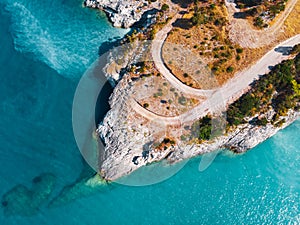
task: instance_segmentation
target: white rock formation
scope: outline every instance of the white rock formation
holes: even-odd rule
[[[98,8],[104,10],[115,27],[120,27],[127,28],[131,27],[134,23],[139,21],[144,13],[154,8],[159,8],[161,4],[157,1],[149,5],[149,2],[145,0],[129,0],[125,1],[121,0],[85,0],[85,6],[93,8]]]
[[[114,180],[126,175],[139,168],[153,162],[162,160],[167,158],[172,164],[195,156],[214,151],[227,148],[237,152],[244,152],[269,138],[277,132],[290,124],[300,116],[300,112],[289,111],[288,115],[284,117],[285,123],[280,127],[276,127],[269,123],[265,126],[252,125],[248,123],[239,126],[233,131],[205,143],[191,145],[183,144],[179,147],[176,145],[164,151],[155,151],[153,146],[154,136],[156,132],[163,138],[163,133],[164,125],[159,126],[159,123],[153,124],[147,122],[133,110],[128,100],[133,93],[134,86],[131,80],[125,75],[115,88],[110,100],[111,109],[106,116],[102,124],[100,124],[97,131],[106,144],[104,158],[100,170],[104,178],[108,180]],[[272,110],[266,114],[273,115]]]

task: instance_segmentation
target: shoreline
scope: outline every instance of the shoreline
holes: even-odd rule
[[[144,0],[140,1],[128,0],[130,1],[112,0],[84,0],[83,5],[90,8],[102,10],[106,15],[108,19],[114,27],[119,28],[130,28],[137,24],[144,17],[146,17],[148,12],[154,9],[159,10],[161,5],[158,1],[152,2],[146,1]]]
[[[128,136],[133,135],[128,133],[119,133],[117,123],[121,124],[128,120],[122,115],[116,122],[114,116],[119,110],[115,108],[126,108],[122,113],[126,115],[131,110],[126,107],[124,101],[124,96],[130,93],[130,81],[125,73],[124,77],[120,77],[116,80],[112,76],[107,75],[110,80],[114,80],[116,85],[110,98],[110,110],[106,115],[103,121],[98,127],[97,132],[106,145],[105,152],[105,158],[103,163],[99,168],[99,173],[103,179],[110,181],[116,180],[129,174],[141,167],[156,162],[167,159],[169,163],[174,164],[186,159],[222,149],[227,149],[235,153],[243,153],[263,142],[281,130],[293,123],[300,115],[300,113],[295,111],[289,111],[288,115],[281,118],[286,120],[282,127],[276,127],[270,124],[265,127],[260,125],[260,127],[248,124],[238,126],[233,131],[207,142],[200,144],[191,146],[187,145],[182,148],[174,147],[165,152],[152,152],[151,156],[143,157],[139,152],[147,142],[146,139],[140,135],[142,131],[138,131],[137,136],[133,136],[132,142],[127,139]],[[138,144],[136,143],[139,138],[145,140]],[[128,148],[132,143],[135,149]]]
[[[226,145],[217,145],[216,149],[213,144],[205,144],[201,146],[202,147],[197,146],[192,149],[190,146],[186,146],[187,150],[193,150],[193,152],[188,152],[188,154],[176,155],[173,154],[172,157],[166,159],[156,160],[142,166],[143,167],[156,164],[157,163],[163,163],[163,160],[167,160],[167,164],[170,166],[174,166],[183,162],[184,161],[188,161],[203,156],[203,155],[215,152],[217,156],[221,151],[230,152],[235,155],[238,155],[246,153],[257,147],[275,135],[280,131],[285,129],[290,126],[300,118],[300,112],[292,112],[289,117],[290,119],[283,126],[278,128],[270,127],[267,130],[262,127],[257,129],[253,129],[249,128],[249,132],[254,131],[252,138],[254,138],[255,142],[252,142],[251,145],[246,148],[244,146],[242,149],[236,150],[239,148],[233,148]],[[130,171],[115,179],[108,179],[102,176],[103,174],[100,173],[101,178],[102,181],[111,182],[118,182],[119,179],[125,178],[134,172],[141,168],[141,167],[134,170]],[[218,143],[222,143],[222,142],[226,143],[226,140],[228,140],[235,136],[233,131],[233,134],[223,136],[219,138],[214,142]],[[247,136],[247,133],[243,133],[245,134],[239,137]],[[209,145],[213,146],[213,148],[209,150]],[[259,138],[255,135],[263,135]]]
[[[132,133],[130,130],[119,131],[120,125],[126,122],[125,127],[136,126],[126,119],[132,111],[131,107],[126,104],[127,100],[123,96],[130,95],[132,87],[129,77],[125,74],[119,81],[115,87],[112,95],[110,98],[110,103],[111,109],[107,114],[105,118],[98,128],[97,132],[106,145],[105,152],[105,159],[100,168],[99,172],[104,179],[112,181],[127,175],[143,166],[166,159],[171,163],[175,163],[193,157],[210,152],[225,148],[237,153],[242,153],[254,147],[269,138],[282,129],[294,122],[300,115],[298,111],[290,111],[286,117],[280,117],[281,120],[286,120],[282,127],[276,127],[270,123],[266,126],[260,126],[248,124],[238,126],[233,131],[209,141],[194,145],[185,145],[182,147],[174,146],[166,151],[154,151],[150,148],[148,151],[152,154],[143,155],[143,150],[149,141],[152,139],[143,135],[147,130],[147,128],[140,127]],[[273,112],[267,112],[267,114],[273,115]],[[128,141],[128,136],[133,137]],[[137,120],[140,115],[136,114]],[[117,119],[115,115],[119,115]],[[161,128],[157,127],[158,131]]]

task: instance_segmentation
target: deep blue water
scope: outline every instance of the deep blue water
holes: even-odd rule
[[[197,224],[299,224],[300,175],[300,141],[299,137],[300,125],[299,120],[267,141],[245,154],[237,156],[222,152],[205,172],[198,172],[199,159],[192,159],[176,175],[161,183],[143,187],[133,187],[114,184],[105,187],[87,191],[79,185],[72,191],[67,191],[69,198],[59,199],[59,194],[65,186],[74,184],[85,168],[73,137],[71,119],[72,100],[78,80],[84,72],[97,57],[99,45],[104,42],[123,35],[128,31],[111,27],[103,14],[87,9],[81,8],[81,0],[53,1],[22,0],[13,2],[1,0],[0,9],[0,116],[0,142],[1,146],[0,167],[0,197],[19,184],[36,190],[40,187],[32,182],[32,178],[47,172],[49,181],[55,180],[54,190],[34,211],[28,210],[42,197],[29,192],[16,191],[11,200],[20,208],[7,212],[4,208],[12,206],[0,206],[0,224],[65,224]],[[49,205],[52,199],[58,199],[59,204]],[[43,190],[50,189],[50,184],[46,182]],[[30,212],[25,217],[23,212]],[[29,202],[25,199],[30,196]]]

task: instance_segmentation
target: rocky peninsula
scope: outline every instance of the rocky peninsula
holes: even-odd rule
[[[110,55],[109,62],[105,69],[107,77],[115,86],[109,102],[111,108],[97,129],[98,134],[105,144],[105,149],[102,153],[99,165],[99,174],[106,180],[115,180],[129,174],[141,167],[159,161],[166,160],[170,163],[175,163],[199,155],[223,149],[231,150],[236,153],[242,153],[254,147],[293,122],[299,117],[299,60],[298,47],[291,48],[300,42],[299,34],[282,43],[266,53],[255,65],[234,74],[234,67],[230,66],[225,67],[226,81],[222,80],[220,87],[212,86],[202,90],[192,86],[199,76],[203,76],[200,81],[205,81],[209,84],[220,82],[220,77],[214,78],[199,69],[195,74],[185,73],[175,69],[171,60],[164,61],[165,56],[161,53],[166,46],[165,41],[169,33],[177,32],[178,28],[174,27],[179,20],[196,21],[191,27],[204,26],[201,21],[198,25],[198,14],[194,12],[194,17],[185,17],[186,11],[174,15],[175,7],[168,6],[159,11],[154,24],[148,29],[133,33],[125,38],[123,44],[130,44],[130,50],[118,49],[122,53],[121,60]],[[85,1],[86,6],[103,9],[116,27],[130,27],[140,19],[145,12],[155,6],[142,1],[98,1]],[[241,47],[232,45],[229,39],[224,41],[225,46],[215,47],[213,51],[229,49],[220,55],[229,58],[228,62],[232,63],[230,54],[236,54],[235,60],[246,59],[248,57]],[[212,26],[223,26],[225,37],[228,33],[226,18],[222,17],[224,21]],[[224,6],[220,5],[211,5],[211,10],[220,9]],[[145,62],[141,52],[148,52],[146,58],[151,62]],[[219,69],[219,66],[207,66],[213,71],[222,74],[214,69]],[[155,39],[148,45],[140,40]],[[277,74],[285,74],[289,77],[276,78]],[[193,48],[189,45],[190,50],[199,49],[195,44]],[[173,45],[172,49],[177,52],[178,46]],[[214,61],[219,58],[219,54],[215,54]],[[189,35],[185,33],[184,38],[189,39]],[[195,65],[188,61],[187,65]],[[208,56],[202,61],[207,62]],[[290,80],[287,84],[283,79]],[[198,57],[191,57],[194,61]],[[190,79],[189,83],[183,79]]]
[[[166,160],[171,163],[175,163],[193,157],[206,153],[223,149],[231,150],[236,153],[242,153],[254,147],[272,136],[282,129],[294,122],[300,115],[299,110],[289,109],[286,114],[277,118],[278,123],[271,123],[277,112],[271,107],[267,111],[255,113],[254,115],[247,117],[243,123],[232,127],[215,137],[212,130],[209,139],[199,142],[192,138],[187,141],[181,137],[186,137],[185,133],[185,129],[191,129],[191,124],[189,123],[176,126],[168,125],[168,122],[158,119],[149,120],[144,118],[134,109],[134,105],[129,103],[131,96],[137,93],[129,76],[125,74],[124,76],[116,86],[110,100],[111,109],[107,114],[104,120],[96,130],[106,145],[104,160],[101,165],[101,175],[107,180],[114,180],[126,175],[139,168],[158,161]],[[176,137],[174,142],[167,143],[163,149],[157,148],[158,145],[165,142],[166,138]],[[254,122],[258,118],[265,118],[267,123],[263,124]]]

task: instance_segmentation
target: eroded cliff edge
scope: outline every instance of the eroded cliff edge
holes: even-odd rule
[[[217,135],[211,132],[211,123],[217,116],[210,113],[204,122],[200,120],[204,115],[199,116],[199,120],[186,122],[178,121],[178,114],[187,112],[197,104],[201,104],[203,99],[186,95],[183,89],[179,88],[154,69],[152,65],[146,65],[133,58],[139,54],[133,53],[130,60],[107,73],[108,78],[112,83],[117,84],[110,99],[111,109],[97,129],[98,134],[106,145],[102,160],[99,164],[99,172],[105,180],[115,180],[130,173],[135,170],[148,164],[166,159],[169,163],[175,163],[191,157],[221,149],[229,149],[237,153],[244,152],[260,143],[273,135],[279,130],[289,125],[299,117],[299,100],[296,105],[289,104],[284,106],[285,110],[279,112],[282,102],[286,103],[285,92],[279,88],[273,88],[273,83],[267,83],[265,91],[262,95],[249,91],[234,103],[227,101],[227,112],[231,120],[219,121],[226,123],[223,131]],[[99,1],[86,1],[88,6],[102,9],[107,13],[114,26],[123,27],[130,27],[150,8],[148,4],[138,5],[143,1]],[[146,39],[161,36],[153,32],[161,29],[161,25],[167,26],[173,22],[172,18],[162,14],[160,18],[168,20],[157,22],[157,27],[150,28]],[[134,43],[136,39],[145,40],[135,33],[127,38]],[[245,102],[249,101],[250,109],[238,101]],[[295,79],[298,86],[300,82],[299,73]],[[167,97],[158,101],[157,97],[163,96]],[[265,93],[267,97],[267,101],[262,97]],[[259,107],[261,101],[265,107]],[[241,115],[234,115],[238,111]],[[176,105],[174,110],[171,105]],[[166,25],[169,18],[170,22]]]
[[[153,9],[159,9],[161,4],[158,1],[154,2],[144,0],[140,1],[132,0],[125,1],[121,0],[85,0],[84,5],[91,8],[95,8],[103,10],[107,15],[109,19],[115,27],[119,27],[128,28],[135,24],[135,23],[139,22],[143,15],[145,13]]]
[[[298,86],[294,86],[289,83],[281,83],[289,77],[283,77],[282,80],[276,78],[277,75],[281,76],[282,71],[286,71],[285,66],[291,65],[290,60],[284,62],[263,77],[270,77],[271,81],[262,78],[252,84],[252,88],[240,98],[233,103],[227,106],[227,121],[226,130],[216,136],[201,140],[197,137],[193,137],[186,140],[186,130],[192,130],[194,123],[190,124],[170,125],[167,120],[160,119],[160,117],[146,118],[142,116],[141,108],[137,104],[135,100],[139,97],[142,86],[132,76],[129,72],[125,73],[122,78],[116,86],[110,100],[111,109],[97,129],[99,135],[106,145],[104,159],[99,170],[104,179],[109,180],[115,180],[132,172],[143,166],[157,161],[166,160],[171,163],[175,163],[202,154],[222,149],[227,149],[237,153],[242,153],[254,147],[267,139],[296,120],[300,116],[299,107],[300,56],[299,53],[292,63],[294,63],[285,73],[291,73]],[[139,79],[144,86],[144,95],[147,90],[146,86],[151,85],[157,77],[149,77],[144,79]],[[237,115],[231,115],[241,111],[243,107],[248,107],[247,116],[240,117],[236,120]],[[240,105],[252,97],[258,96],[263,97],[254,102],[251,100],[248,104]],[[291,105],[286,105],[292,96],[296,96]],[[166,83],[165,77],[160,77],[162,83]],[[259,96],[264,92],[266,96]],[[256,111],[255,107],[261,109]],[[296,92],[291,93],[291,89]],[[240,107],[237,111],[234,109]],[[288,90],[284,89],[288,86]],[[129,71],[130,67],[126,69]],[[288,100],[281,100],[285,98]]]

